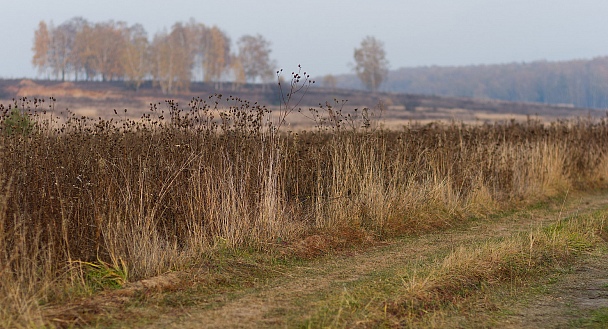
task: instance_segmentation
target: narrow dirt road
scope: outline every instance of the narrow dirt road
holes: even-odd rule
[[[217,296],[202,309],[193,307],[178,315],[161,314],[150,323],[146,321],[145,327],[166,328],[280,328],[305,325],[307,319],[317,316],[326,299],[344,294],[345,286],[359,281],[361,286],[371,285],[385,273],[396,273],[401,269],[413,266],[418,262],[444,255],[458,247],[470,245],[492,238],[498,238],[532,230],[540,225],[547,225],[559,219],[578,214],[593,212],[608,207],[608,196],[596,194],[569,198],[564,202],[555,202],[549,205],[502,216],[489,220],[478,220],[461,227],[437,233],[400,239],[383,246],[371,248],[352,255],[330,256],[311,263],[306,267],[292,268],[281,276],[225,296]],[[572,309],[608,306],[608,292],[604,288],[608,278],[608,263],[597,259],[566,277],[566,283],[556,287],[554,292],[530,303],[497,324],[502,327],[544,327],[541,323],[553,323],[552,327],[561,327],[568,324],[572,317],[564,316],[562,321],[556,321],[556,314],[565,314]]]
[[[522,303],[515,310],[513,314],[505,318],[502,324],[505,328],[561,328],[578,327],[577,320],[595,310],[602,308],[608,308],[608,255],[586,259],[574,272],[566,274],[544,294],[530,301]]]

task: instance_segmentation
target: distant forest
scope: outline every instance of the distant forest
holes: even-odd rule
[[[237,89],[245,83],[275,83],[276,62],[270,57],[272,44],[261,35],[244,35],[237,39],[235,49],[230,37],[217,26],[207,26],[194,20],[186,22],[177,22],[168,30],[155,33],[151,38],[140,23],[130,26],[123,22],[110,21],[102,22],[90,22],[80,17],[75,17],[56,26],[41,21],[34,35],[32,63],[43,77],[60,80],[123,81],[131,88],[136,90],[146,81],[150,81],[165,94],[188,90],[192,81],[202,81],[215,84],[216,88],[221,88],[223,82],[230,82],[231,87]],[[388,76],[383,80],[385,69],[371,81],[385,80],[379,85],[378,91],[403,93],[495,99],[520,102],[533,102],[602,109],[608,108],[608,56],[587,60],[577,60],[557,62],[539,61],[534,62],[454,67],[437,67],[403,68],[388,72]],[[336,87],[351,89],[376,89],[376,83],[366,87],[354,73],[338,76],[328,75],[321,79],[319,85],[332,89]]]
[[[39,70],[40,75],[50,79],[62,80],[111,81],[124,81],[129,86],[137,90],[144,82],[150,80],[166,94],[187,90],[191,82],[198,80],[215,83],[218,88],[225,81],[233,81],[232,86],[237,87],[247,82],[269,82],[276,78],[274,61],[270,58],[270,42],[260,35],[243,35],[236,41],[237,51],[231,48],[231,38],[217,26],[207,26],[192,19],[187,22],[176,22],[171,29],[156,33],[151,39],[141,24],[130,25],[121,21],[90,22],[81,17],[75,17],[57,26],[41,21],[34,35],[32,64]]]
[[[526,63],[517,63],[494,65],[482,65],[455,67],[436,67],[402,68],[389,72],[387,79],[380,87],[381,91],[392,92],[496,99],[510,101],[518,101],[570,105],[578,107],[597,108],[603,109],[608,108],[608,57],[599,57],[591,60],[578,60],[558,62],[541,61]],[[363,85],[352,75],[336,76],[336,86],[342,88],[364,89]]]

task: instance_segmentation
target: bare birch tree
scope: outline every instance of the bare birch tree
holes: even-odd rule
[[[124,33],[126,29],[126,24],[109,21],[110,22],[96,23],[92,29],[92,35],[88,46],[91,50],[92,70],[101,77],[102,81],[107,81],[124,75],[124,71],[122,67],[120,59],[125,48],[126,41]]]
[[[354,52],[355,66],[355,72],[359,78],[367,88],[369,91],[376,92],[381,84],[387,77],[389,64],[386,55],[383,42],[379,41],[374,37],[368,36],[362,40],[360,48],[356,48]]]
[[[240,58],[238,55],[232,54],[230,62],[230,67],[233,75],[233,79],[232,90],[235,91],[240,89],[240,87],[246,83],[246,77],[244,68]]]
[[[204,73],[204,82],[216,82],[216,87],[221,78],[223,73],[227,70],[230,59],[230,40],[225,33],[215,26],[207,31],[203,63]]]
[[[163,93],[168,94],[183,90],[188,90],[192,75],[193,60],[191,44],[188,35],[188,31],[182,23],[177,23],[172,28],[171,33],[162,33],[156,34],[151,48],[152,52],[152,73],[155,83],[159,84]]]
[[[34,44],[32,50],[34,53],[32,60],[32,64],[38,69],[39,73],[47,73],[50,65],[49,60],[49,51],[51,41],[49,31],[47,25],[44,21],[40,21],[37,29],[34,36]]]
[[[273,61],[271,61],[270,56],[271,51],[270,44],[264,37],[258,34],[257,36],[245,35],[240,38],[237,43],[239,50],[239,57],[245,73],[246,79],[251,82],[255,82],[259,78],[263,82],[273,78]]]
[[[49,67],[55,75],[63,81],[65,81],[67,75],[73,73],[76,80],[78,77],[78,72],[80,68],[78,59],[73,52],[75,39],[78,32],[88,23],[82,18],[76,17],[64,23],[55,28],[49,28],[50,41],[49,45],[48,58]]]
[[[148,40],[147,33],[142,25],[137,24],[130,27],[126,32],[126,42],[122,53],[121,60],[122,66],[124,70],[125,79],[127,84],[137,91],[150,71],[149,55],[150,57],[150,46]]]

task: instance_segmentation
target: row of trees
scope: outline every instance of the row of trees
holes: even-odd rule
[[[129,26],[123,22],[110,21],[98,23],[91,23],[84,19],[78,17],[67,21],[56,27],[41,21],[35,32],[32,63],[44,75],[58,79],[91,80],[123,80],[137,90],[144,80],[151,79],[165,94],[181,90],[187,90],[191,81],[196,80],[219,84],[228,78],[238,85],[246,82],[267,81],[272,80],[275,63],[270,59],[270,43],[260,35],[244,35],[238,39],[236,52],[231,49],[231,41],[227,34],[216,26],[209,27],[190,19],[188,23],[177,22],[170,29],[155,34],[151,41],[143,26],[139,24]]]

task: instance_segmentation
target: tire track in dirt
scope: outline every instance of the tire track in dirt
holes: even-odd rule
[[[190,313],[185,316],[160,315],[155,323],[147,323],[145,327],[168,328],[240,328],[289,327],[290,324],[284,315],[296,312],[300,321],[309,318],[308,310],[314,310],[316,305],[328,294],[340,291],[340,283],[350,282],[369,276],[379,271],[405,267],[420,259],[447,252],[459,246],[471,244],[483,239],[504,237],[520,232],[528,231],[540,225],[577,214],[591,212],[608,206],[608,198],[604,195],[587,195],[560,205],[552,205],[552,210],[543,209],[523,211],[494,220],[479,220],[463,227],[417,237],[403,238],[384,246],[370,248],[351,256],[338,256],[318,260],[308,267],[295,268],[281,277],[272,280],[255,288],[244,291],[232,298],[225,298],[223,302],[202,310],[189,309]],[[529,318],[533,327],[534,318]],[[541,319],[546,315],[538,314]]]
[[[593,256],[587,259],[578,266],[574,272],[563,275],[558,282],[551,286],[545,294],[538,296],[533,300],[517,307],[513,315],[508,316],[499,326],[506,328],[565,328],[576,327],[576,321],[583,317],[588,316],[590,312],[599,308],[608,308],[608,253],[601,256]]]

